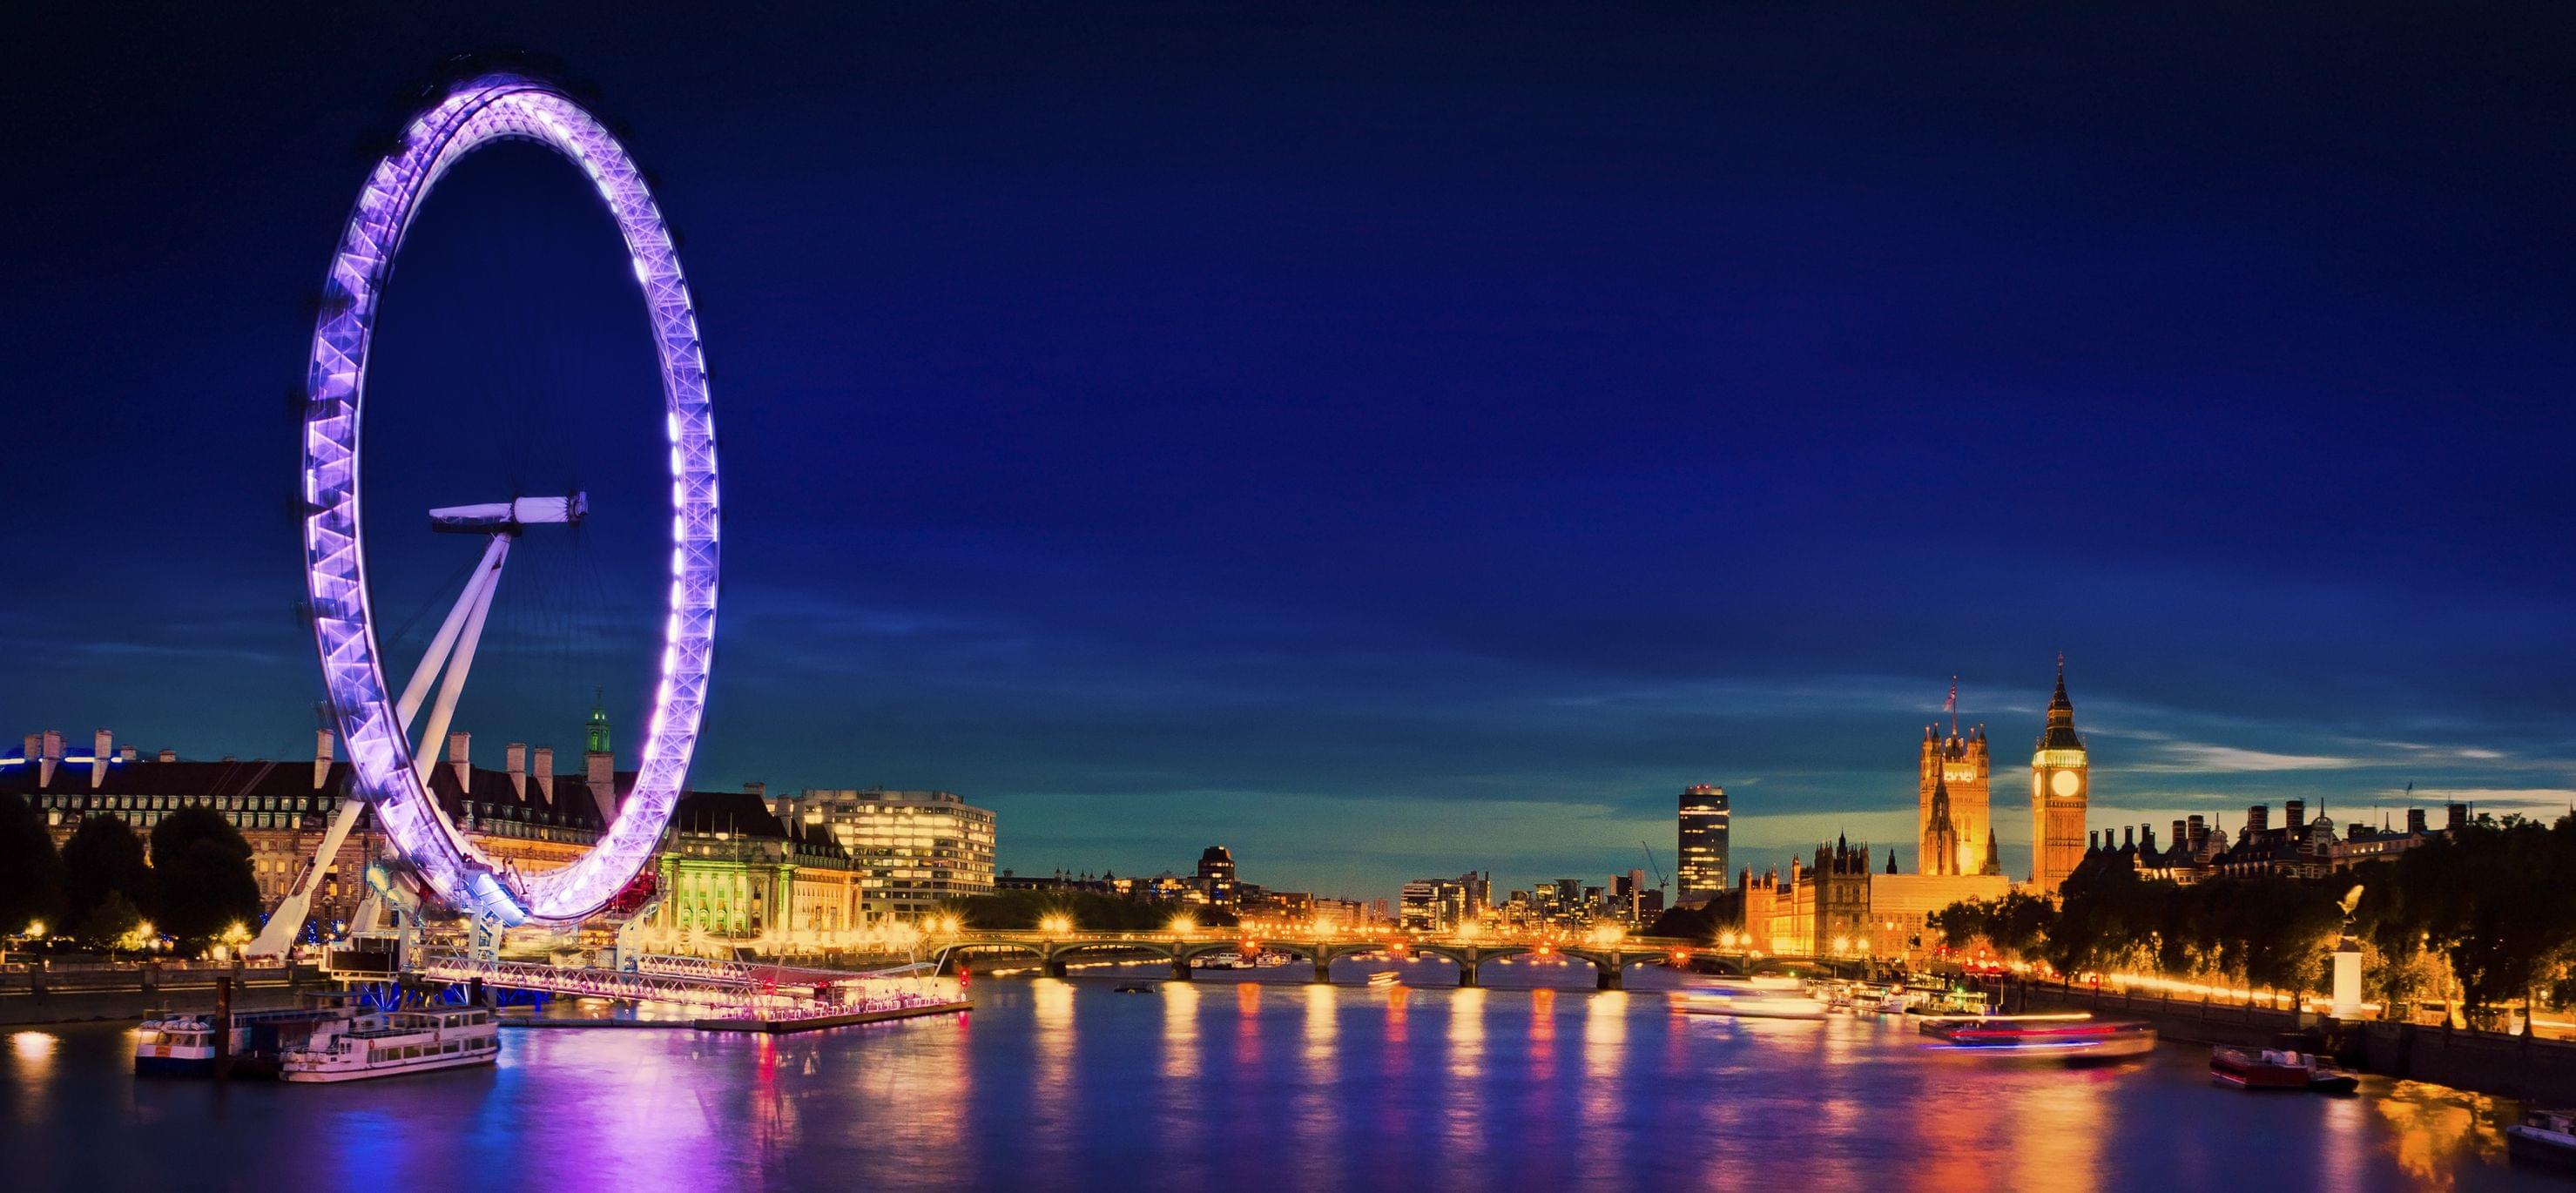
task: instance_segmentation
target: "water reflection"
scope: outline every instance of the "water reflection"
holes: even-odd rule
[[[2426,1188],[2455,1189],[2455,1172],[2464,1167],[2462,1161],[2474,1158],[2492,1161],[2506,1153],[2502,1127],[2515,1113],[2514,1102],[2410,1081],[2393,1082],[2384,1096],[2371,1099],[2368,1105],[2389,1131],[2386,1137],[2386,1151],[2411,1180]]]
[[[1638,991],[1273,986],[1248,992],[1216,977],[1126,996],[1099,978],[979,982],[974,1018],[928,1020],[767,1040],[669,1031],[513,1032],[500,1067],[319,1089],[132,1078],[130,1038],[112,1027],[13,1032],[0,1055],[0,1144],[14,1188],[194,1188],[212,1162],[245,1187],[1036,1188],[1539,1188],[1863,1187],[2104,1189],[2513,1187],[2527,1178],[2504,1166],[2499,1126],[2511,1105],[2426,1086],[2373,1083],[2360,1099],[2249,1096],[2209,1085],[2205,1051],[2173,1047],[2147,1063],[2091,1071],[1934,1060],[1905,1021],[1743,1022],[1679,1014],[1642,979]]]

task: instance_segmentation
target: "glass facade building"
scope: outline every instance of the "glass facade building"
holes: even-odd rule
[[[1678,821],[1677,902],[1694,906],[1724,893],[1729,873],[1729,804],[1724,788],[1712,785],[1693,785],[1680,794]]]

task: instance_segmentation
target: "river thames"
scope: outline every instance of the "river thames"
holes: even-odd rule
[[[123,1026],[16,1030],[0,1060],[0,1139],[15,1188],[33,1189],[1014,1188],[1026,1189],[1689,1188],[2373,1189],[2554,1187],[2506,1164],[2500,1131],[2511,1104],[2436,1087],[2371,1079],[2361,1096],[2251,1095],[2210,1085],[2202,1047],[2167,1045],[2154,1058],[2107,1069],[2003,1067],[1924,1052],[1910,1020],[1740,1021],[1678,1014],[1663,971],[1636,971],[1626,993],[1591,992],[1588,967],[1487,966],[1487,989],[1453,989],[1447,967],[1421,965],[1422,988],[1308,985],[1237,972],[1119,994],[1117,970],[1078,971],[1072,980],[978,978],[971,1015],[769,1038],[664,1030],[511,1031],[499,1066],[333,1086],[134,1079]]]

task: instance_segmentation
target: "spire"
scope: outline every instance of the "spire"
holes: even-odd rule
[[[2085,748],[2082,740],[2075,730],[2072,705],[2066,689],[2063,653],[2059,656],[2055,690],[2047,712],[2047,724],[2037,748],[2044,750],[2081,750]]]
[[[1981,873],[1985,875],[2000,875],[1999,854],[1995,832],[1990,825],[1986,845],[1985,858]]]
[[[586,751],[590,753],[612,753],[609,724],[604,705],[604,689],[595,688],[595,705],[586,722]]]

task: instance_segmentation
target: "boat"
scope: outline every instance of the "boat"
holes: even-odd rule
[[[303,1042],[325,1024],[352,1020],[356,1014],[353,1001],[343,994],[335,993],[309,995],[297,1008],[232,1013],[225,1055],[231,1057],[231,1071],[247,1075],[267,1075],[277,1072],[282,1048]],[[141,1023],[134,1036],[133,1071],[142,1076],[212,1076],[216,1074],[216,1014],[210,1013],[162,1013]]]
[[[497,1026],[488,1008],[421,1009],[363,1016],[347,1024],[325,1025],[304,1045],[283,1051],[280,1077],[289,1082],[338,1082],[494,1063],[500,1050]]]
[[[1141,983],[1124,983],[1115,987],[1113,992],[1123,994],[1147,994],[1155,992],[1153,986]]]
[[[2357,1075],[2329,1064],[2312,1054],[2293,1050],[2217,1047],[2212,1050],[2210,1069],[2213,1079],[2240,1089],[2255,1090],[2285,1089],[2337,1094],[2354,1092],[2358,1083]]]
[[[1684,1013],[1741,1018],[1790,1019],[1821,1019],[1829,1013],[1829,1004],[1805,992],[1793,979],[1755,979],[1739,982],[1721,982],[1685,988],[1679,1007]]]
[[[1938,1042],[1927,1047],[1934,1050],[1982,1057],[2084,1063],[2134,1057],[2152,1052],[2158,1039],[2153,1026],[2140,1021],[2096,1020],[2085,1014],[1939,1017],[1925,1019],[1917,1030]]]
[[[1191,963],[1194,968],[1216,970],[1234,970],[1254,967],[1238,953],[1234,952],[1214,952],[1193,957]]]
[[[2521,1122],[2506,1128],[2509,1155],[2514,1161],[2576,1171],[2576,1110],[2554,1110],[2534,1109],[2526,1112]]]
[[[1366,984],[1373,987],[1391,986],[1400,985],[1403,977],[1400,972],[1392,970],[1372,972],[1366,979]]]

